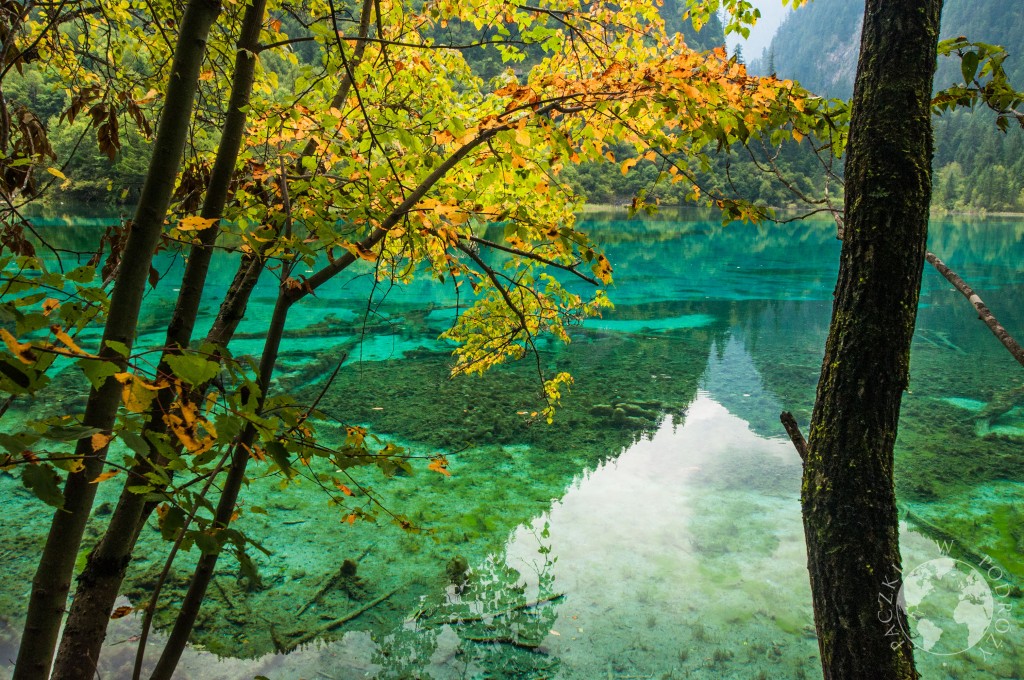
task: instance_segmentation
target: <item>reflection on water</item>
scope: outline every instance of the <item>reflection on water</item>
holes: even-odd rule
[[[449,452],[453,479],[426,471],[390,481],[364,475],[384,502],[429,531],[411,536],[389,523],[342,525],[312,484],[279,491],[272,480],[255,480],[247,501],[267,508],[269,515],[243,513],[240,524],[273,551],[257,557],[265,590],[250,590],[223,559],[181,677],[580,678],[815,677],[818,671],[799,508],[800,464],[776,419],[785,408],[808,420],[828,321],[838,247],[828,223],[752,229],[693,220],[625,222],[615,218],[591,224],[616,265],[615,310],[575,331],[572,345],[544,349],[546,370],[569,370],[577,379],[552,428],[530,421],[537,390],[532,366],[504,367],[481,379],[447,380],[447,357],[435,337],[451,323],[453,299],[426,282],[391,290],[377,315],[363,316],[371,283],[364,275],[323,293],[292,321],[278,386],[308,399],[336,362],[346,362],[321,406],[346,423],[361,423],[422,455]],[[935,272],[927,271],[897,454],[897,491],[907,519],[902,539],[909,569],[942,555],[1006,572],[990,582],[997,604],[1015,604],[1024,570],[1024,531],[1017,505],[1024,473],[1024,392],[1015,366],[964,302]],[[935,224],[931,247],[978,288],[1012,333],[1024,336],[1024,311],[1016,303],[1024,289],[1024,224],[989,221]],[[9,477],[1,478],[7,577],[0,589],[0,611],[19,612],[47,517]],[[949,657],[918,653],[921,670],[932,677],[1020,677],[1020,607],[1010,607],[972,650]],[[147,531],[125,594],[140,599],[162,566],[163,542]],[[136,619],[114,621],[102,666],[105,677],[118,677],[131,659]],[[273,296],[270,284],[257,295],[234,352],[258,352]],[[172,273],[146,303],[154,342],[181,263],[171,263]],[[72,370],[54,380],[63,404],[81,401],[81,386]],[[206,319],[234,269],[226,259],[215,271]],[[14,657],[16,620],[0,627],[0,660]],[[339,568],[346,559],[358,562],[358,581],[337,588]],[[172,577],[170,601],[180,596],[188,568],[188,555]],[[327,628],[326,641],[275,654]],[[379,603],[335,629],[330,623],[379,599]],[[68,408],[53,400],[33,406],[37,412]],[[324,423],[326,440],[339,439],[341,430]],[[103,486],[100,503],[109,502],[116,489]]]

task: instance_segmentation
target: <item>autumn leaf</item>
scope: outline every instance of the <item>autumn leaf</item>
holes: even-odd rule
[[[377,254],[358,243],[343,244],[344,246],[349,252],[358,257],[369,262],[376,262],[377,258]]]
[[[612,267],[606,256],[601,253],[592,265],[592,269],[594,273],[603,283],[607,284],[611,282]]]
[[[29,365],[34,364],[37,358],[30,344],[26,343],[19,343],[10,332],[5,329],[0,329],[0,335],[7,347],[21,362]]]
[[[134,608],[130,606],[120,606],[115,608],[111,614],[109,619],[114,620],[122,618],[134,611]]]
[[[347,496],[353,496],[353,492],[344,484],[339,481],[335,480],[334,484],[341,492]]]
[[[176,228],[180,231],[202,231],[208,229],[218,222],[218,218],[205,218],[198,216],[190,216],[181,219],[177,224]]]
[[[445,456],[437,456],[431,460],[427,467],[428,469],[439,473],[450,478],[453,474],[447,469],[448,461]]]
[[[91,481],[90,483],[97,484],[112,478],[119,474],[120,470],[114,470],[112,471],[108,471],[101,474]]]
[[[99,451],[108,445],[112,438],[110,434],[100,432],[92,435],[91,442],[92,450],[95,452]]]
[[[57,299],[53,298],[48,298],[43,302],[42,309],[44,316],[48,316],[51,312],[60,307],[60,303]]]
[[[81,349],[69,335],[58,325],[54,325],[49,328],[57,339],[71,350],[75,354],[86,357],[95,358],[95,355],[90,354]]]
[[[49,167],[45,169],[48,173],[59,179],[67,181],[67,177],[58,168]]]
[[[147,409],[154,399],[159,386],[150,383],[143,379],[126,372],[113,375],[122,385],[122,400],[127,410],[134,413],[141,413]]]

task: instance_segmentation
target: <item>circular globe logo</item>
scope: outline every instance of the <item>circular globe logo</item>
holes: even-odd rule
[[[992,622],[994,611],[994,600],[992,592],[983,575],[969,564],[949,557],[942,557],[925,562],[906,574],[896,602],[918,637],[914,647],[936,655],[949,656],[965,652],[982,640]],[[910,630],[904,630],[905,637],[911,639]]]

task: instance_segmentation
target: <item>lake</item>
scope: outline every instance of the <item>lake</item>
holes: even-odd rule
[[[261,584],[238,578],[238,564],[225,554],[180,672],[182,678],[562,678],[567,679],[820,677],[799,505],[800,463],[777,418],[790,409],[806,432],[828,326],[839,248],[831,222],[721,226],[711,215],[669,212],[652,218],[626,220],[623,213],[585,214],[584,225],[607,250],[616,282],[608,292],[616,308],[573,329],[571,344],[541,343],[541,362],[547,372],[568,370],[576,379],[550,426],[533,414],[541,408],[533,358],[476,377],[449,379],[450,349],[436,338],[454,319],[456,300],[450,289],[426,280],[403,287],[375,286],[365,270],[294,309],[275,387],[309,402],[338,363],[344,364],[320,404],[330,418],[318,423],[326,444],[340,444],[346,425],[362,425],[383,439],[408,447],[415,475],[385,479],[375,471],[357,470],[356,502],[376,496],[378,521],[349,523],[311,479],[280,489],[279,479],[254,472],[238,524],[271,552],[255,553]],[[926,264],[909,390],[905,397],[896,457],[904,562],[919,668],[927,678],[1024,678],[1021,628],[1024,531],[1019,501],[1024,481],[1024,372],[981,323],[968,302]],[[933,220],[930,248],[975,288],[1012,335],[1024,335],[1024,220],[951,218]],[[14,659],[20,616],[50,513],[7,475],[0,477],[5,578],[0,588],[0,660]],[[181,260],[163,254],[157,266],[165,278],[146,300],[139,343],[159,344],[182,268]],[[145,531],[126,588],[126,602],[139,602],[162,568],[165,545],[154,527]],[[258,289],[232,350],[237,355],[259,352],[276,289],[271,280]],[[82,401],[81,375],[72,369],[57,374],[50,398],[16,408],[6,418],[71,410]],[[131,661],[139,620],[133,615],[111,623],[102,677],[121,677]],[[72,218],[39,221],[69,248],[90,243],[103,221]],[[204,332],[235,269],[226,256],[215,268],[199,331]],[[349,622],[284,655],[303,635],[366,608]],[[193,555],[183,555],[165,601],[180,597]],[[103,485],[96,514],[108,513],[120,482]],[[447,454],[451,477],[427,469],[427,455]],[[420,531],[403,531],[387,513],[406,515]],[[341,575],[346,559],[356,564],[356,576]],[[174,611],[168,604],[156,619],[165,625]],[[146,658],[156,660],[161,640],[157,636]]]

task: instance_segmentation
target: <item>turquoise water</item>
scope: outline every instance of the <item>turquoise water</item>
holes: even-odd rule
[[[267,515],[244,512],[238,522],[272,552],[256,555],[263,587],[238,579],[238,565],[224,557],[180,674],[188,678],[580,678],[791,678],[819,676],[799,506],[800,463],[778,422],[779,411],[791,409],[805,428],[813,401],[835,279],[839,245],[828,222],[726,227],[689,213],[628,222],[619,214],[588,216],[589,227],[615,264],[614,310],[574,330],[570,346],[544,345],[546,370],[569,370],[577,380],[550,427],[530,415],[538,409],[533,361],[496,370],[482,378],[447,379],[450,358],[437,337],[453,320],[455,296],[430,282],[377,290],[364,272],[306,301],[292,320],[276,387],[311,400],[335,364],[344,364],[321,406],[343,424],[360,424],[420,456],[447,453],[452,478],[427,470],[425,460],[413,460],[416,475],[388,480],[365,470],[358,477],[389,509],[408,516],[425,531],[411,534],[388,522],[345,524],[313,483],[278,489],[277,480],[255,474],[245,502],[267,508]],[[932,269],[927,270],[897,453],[897,489],[903,513],[904,565],[909,571],[947,554],[981,574],[993,604],[980,639],[956,628],[955,611],[932,609],[914,625],[949,624],[943,644],[916,655],[927,677],[1022,678],[1020,583],[1024,579],[1023,530],[1017,505],[1024,478],[1024,375],[958,294]],[[1011,333],[1024,337],[1024,222],[981,219],[933,223],[931,248],[975,287]],[[49,515],[8,477],[2,477],[4,581],[0,588],[0,664],[14,656],[19,615]],[[169,273],[147,300],[141,342],[159,343],[182,265],[168,256],[159,265]],[[126,603],[139,601],[162,567],[163,542],[147,529],[125,592]],[[132,615],[111,624],[102,677],[121,677],[132,656],[139,621]],[[275,289],[268,281],[256,295],[233,351],[258,353]],[[55,380],[63,400],[32,405],[36,412],[63,410],[81,401],[79,377],[67,370]],[[201,325],[208,324],[234,269],[226,258],[217,265]],[[361,615],[286,654],[279,650],[386,595]],[[183,557],[158,623],[168,622],[194,556]],[[60,232],[69,247],[90,242],[96,226],[74,223]],[[356,578],[336,579],[345,559],[359,563]],[[342,425],[324,422],[325,439],[341,441]],[[973,645],[966,652],[955,644],[961,634]],[[104,504],[118,489],[104,485]]]

